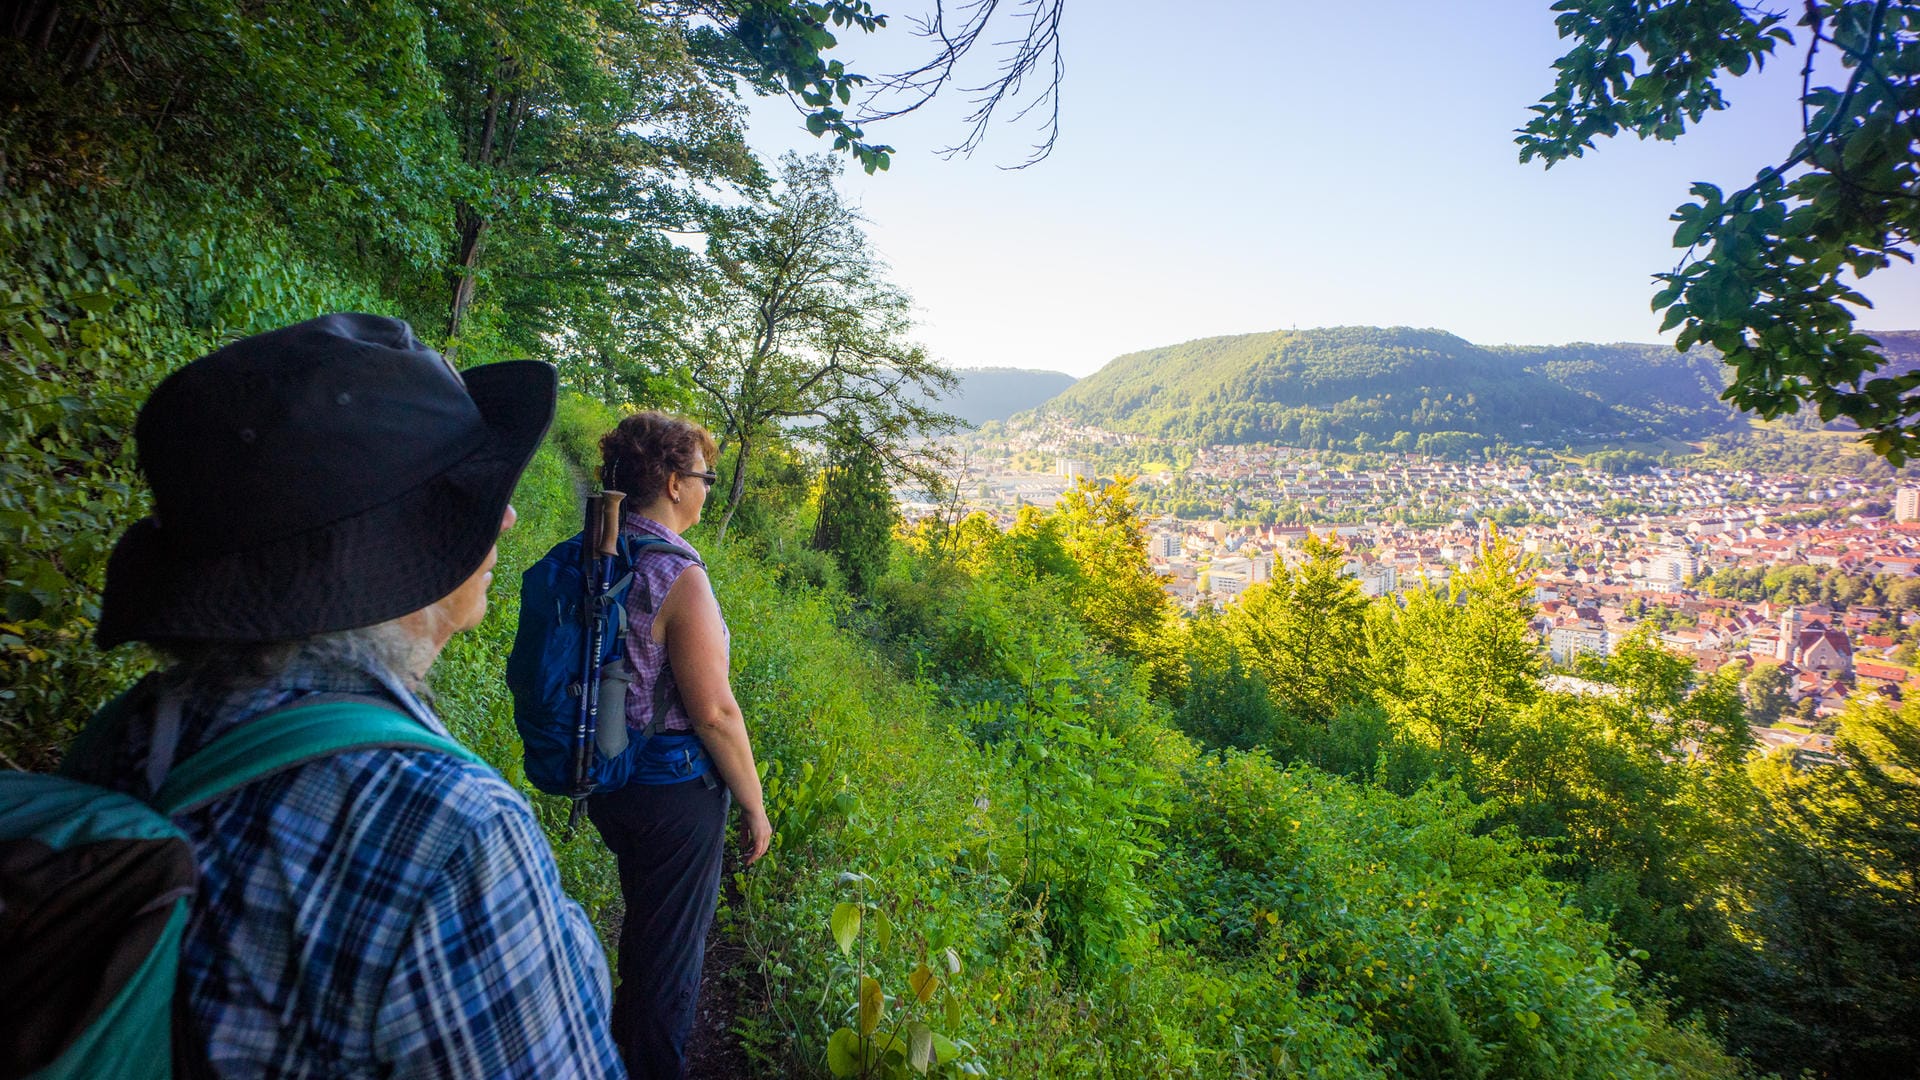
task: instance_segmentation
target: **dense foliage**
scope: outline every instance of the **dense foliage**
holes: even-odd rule
[[[981,515],[889,536],[872,424],[821,458],[790,432],[732,458],[754,487],[725,546],[699,531],[733,635],[734,683],[762,760],[777,840],[768,860],[730,880],[722,933],[745,953],[723,986],[742,1053],[766,1075],[899,1075],[920,1066],[1009,1076],[1730,1077],[1743,1073],[1716,1038],[1769,1069],[1889,1076],[1914,1059],[1917,709],[1862,706],[1840,724],[1840,769],[1806,772],[1752,754],[1733,674],[1703,679],[1643,638],[1585,673],[1591,693],[1543,681],[1521,559],[1495,542],[1444,589],[1364,601],[1331,543],[1309,542],[1229,615],[1180,618],[1148,570],[1138,504],[1126,484],[1087,484],[1002,531]],[[798,91],[822,130],[873,168],[887,160],[839,111],[859,79],[821,56],[835,27],[878,25],[867,4],[550,2],[259,11],[230,3],[62,5],[41,0],[0,23],[12,80],[0,126],[0,471],[0,751],[9,765],[48,767],[78,720],[149,662],[135,649],[99,654],[89,641],[107,545],[145,506],[126,438],[138,401],[165,372],[235,336],[341,307],[403,315],[469,365],[530,352],[555,359],[575,390],[521,485],[487,621],[449,646],[434,674],[438,703],[459,735],[522,784],[501,670],[516,612],[515,573],[577,527],[576,492],[619,405],[686,407],[696,397],[661,360],[704,341],[698,306],[748,278],[783,209],[740,141],[732,74]],[[1502,354],[1429,332],[1350,331],[1220,340],[1186,349],[1194,380],[1154,421],[1185,437],[1274,433],[1465,446],[1519,434],[1497,417],[1525,413],[1575,427],[1718,422],[1711,410],[1609,412],[1594,353]],[[561,803],[535,796],[570,889],[606,932],[619,914],[610,858],[590,833],[564,837]],[[731,270],[662,240],[661,225],[725,219]],[[1693,366],[1666,364],[1677,402],[1711,389]],[[843,337],[845,348],[899,344],[896,320]],[[1118,373],[1092,402],[1145,393]],[[899,299],[868,273],[885,319]],[[703,204],[717,187],[746,207]],[[323,47],[332,65],[293,62]]]
[[[1517,139],[1522,162],[1538,157],[1548,164],[1580,156],[1600,139],[1628,130],[1642,138],[1676,139],[1709,112],[1727,107],[1721,84],[1781,59],[1782,45],[1801,49],[1802,136],[1760,167],[1751,183],[1732,193],[1699,181],[1675,213],[1674,246],[1684,252],[1679,268],[1664,273],[1652,307],[1667,312],[1662,330],[1679,327],[1678,348],[1704,343],[1717,348],[1734,371],[1726,399],[1770,419],[1810,405],[1823,422],[1843,417],[1860,425],[1873,449],[1898,466],[1920,445],[1920,374],[1894,364],[1884,341],[1854,327],[1855,310],[1869,306],[1867,277],[1897,261],[1914,262],[1920,207],[1911,196],[1920,178],[1914,131],[1920,120],[1920,5],[1906,0],[1808,0],[1792,27],[1785,11],[1733,2],[1645,3],[1635,0],[1559,0],[1556,24],[1570,51],[1555,63],[1556,80]]]

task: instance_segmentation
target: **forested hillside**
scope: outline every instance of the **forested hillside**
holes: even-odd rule
[[[1403,328],[1343,327],[1204,339],[1118,357],[1050,402],[1045,407],[1111,429],[1207,443],[1266,441],[1313,448],[1342,449],[1384,447],[1447,452],[1499,444],[1553,446],[1661,436],[1691,438],[1731,429],[1740,421],[1718,396],[1725,384],[1724,368],[1708,349],[1679,354],[1664,345],[1578,345],[1548,347],[1481,347],[1440,331]]]
[[[1074,383],[1073,377],[1059,372],[1010,368],[965,368],[954,370],[959,383],[951,395],[939,402],[941,407],[975,426],[991,420],[1004,420],[1018,413],[1032,409],[1059,394]]]
[[[1496,538],[1443,590],[1369,602],[1319,539],[1223,615],[1178,616],[1148,569],[1139,509],[1126,485],[1085,486],[1003,530],[983,516],[900,524],[884,481],[943,420],[924,405],[943,391],[822,158],[766,167],[745,150],[735,74],[841,101],[820,23],[861,15],[841,5],[652,5],[598,2],[248,6],[211,0],[195,6],[125,4],[114,20],[45,2],[0,22],[0,285],[0,765],[48,769],[85,716],[153,663],[136,648],[99,653],[91,639],[108,545],[148,508],[128,437],[141,398],[166,372],[232,338],[341,308],[403,315],[462,366],[529,354],[556,362],[569,389],[551,437],[521,482],[485,623],[449,646],[433,676],[438,702],[459,736],[522,783],[502,669],[517,609],[517,571],[574,528],[597,437],[627,408],[661,406],[699,416],[725,441],[712,521],[696,531],[732,631],[732,678],[762,763],[776,840],[766,861],[729,874],[718,934],[739,960],[716,985],[732,1061],[761,1076],[1237,1077],[1582,1078],[1910,1075],[1920,1047],[1920,706],[1859,705],[1840,722],[1840,768],[1806,770],[1754,753],[1734,673],[1702,675],[1642,637],[1584,673],[1596,692],[1575,695],[1545,678],[1524,558]],[[1199,342],[1068,391],[1101,410],[1146,405],[1153,422],[1187,434],[1354,430],[1384,441],[1454,431],[1499,435],[1523,415],[1574,428],[1618,420],[1572,384],[1604,377],[1426,331],[1350,330]],[[566,839],[562,804],[532,794],[573,893],[610,940],[620,912],[611,859],[590,828]],[[714,238],[704,254],[665,239],[696,224]],[[1702,374],[1682,363],[1664,369],[1697,392]]]

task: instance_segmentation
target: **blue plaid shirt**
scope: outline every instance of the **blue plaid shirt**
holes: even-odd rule
[[[605,958],[584,911],[562,893],[551,849],[523,798],[491,770],[435,752],[382,749],[352,752],[300,765],[175,819],[195,846],[202,880],[183,949],[182,978],[214,1071],[224,1077],[618,1077],[625,1074],[609,1034],[609,987]],[[293,670],[266,688],[237,694],[205,691],[181,693],[175,762],[264,711],[319,693],[387,693],[440,735],[447,732],[430,710],[386,676]],[[144,797],[151,793],[150,749],[169,738],[152,705],[129,714],[122,740],[89,768],[89,779]]]

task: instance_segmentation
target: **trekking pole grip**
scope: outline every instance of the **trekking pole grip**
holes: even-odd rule
[[[621,506],[626,494],[616,490],[608,489],[600,493],[599,504],[601,519],[598,539],[598,554],[609,558],[616,555],[621,521]]]

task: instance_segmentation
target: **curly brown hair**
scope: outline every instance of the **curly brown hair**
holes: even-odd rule
[[[718,447],[710,431],[693,422],[654,410],[631,414],[602,438],[600,445],[603,462],[602,475],[605,487],[626,492],[632,506],[644,505],[658,498],[666,489],[672,475],[692,471],[696,455],[704,459],[708,469],[714,468]]]

